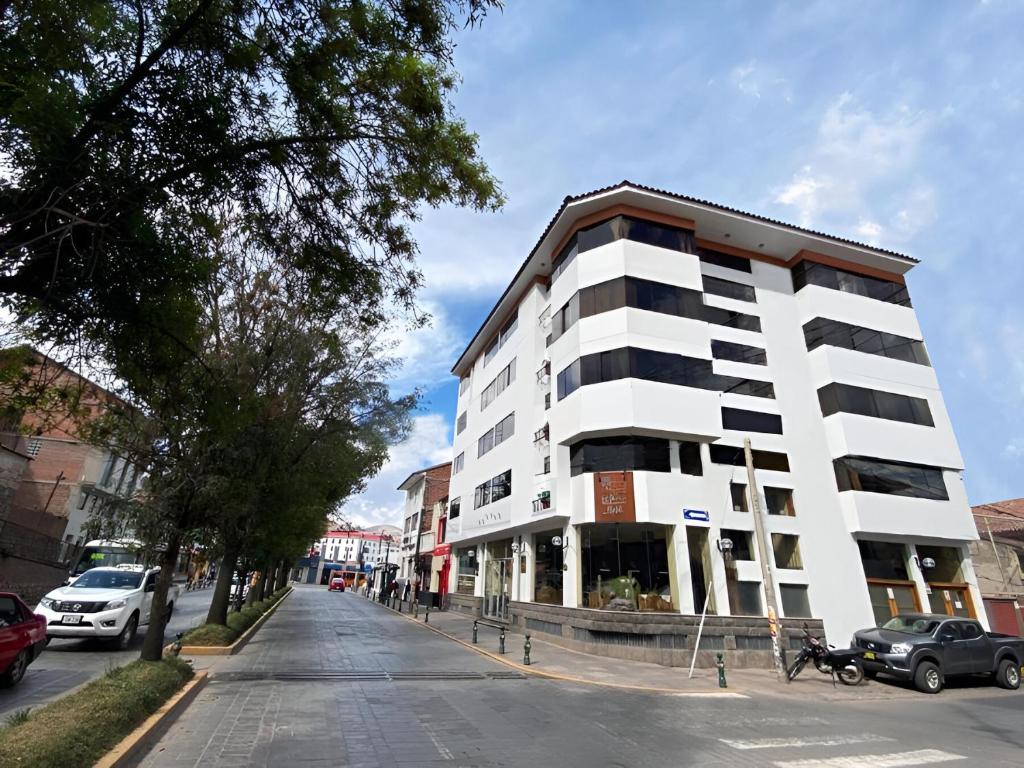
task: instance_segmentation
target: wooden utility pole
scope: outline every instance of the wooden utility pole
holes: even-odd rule
[[[748,482],[748,491],[751,503],[751,512],[753,516],[758,552],[768,610],[769,629],[771,634],[774,663],[778,678],[781,682],[787,678],[780,642],[782,628],[778,619],[779,614],[774,582],[769,564],[769,548],[766,538],[756,481],[750,439],[744,438],[744,451]]]

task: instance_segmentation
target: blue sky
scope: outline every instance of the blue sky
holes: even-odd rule
[[[509,199],[499,215],[431,209],[415,225],[426,282],[421,301],[434,318],[431,328],[400,337],[398,351],[407,359],[395,387],[423,386],[426,396],[409,441],[395,448],[388,466],[343,512],[358,523],[398,521],[403,496],[393,489],[415,468],[448,459],[457,388],[448,371],[565,197],[627,179],[903,251],[922,260],[907,279],[966,463],[966,482],[972,504],[1024,495],[1024,247],[1017,227],[1024,218],[1024,4],[1008,2],[683,2],[509,1],[505,12],[489,16],[481,29],[459,32],[456,65],[464,78],[455,97],[457,110],[480,136],[481,149]]]

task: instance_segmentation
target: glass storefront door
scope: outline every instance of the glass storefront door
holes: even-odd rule
[[[960,553],[957,548],[951,547],[917,545],[917,552],[930,591],[929,600],[933,612],[966,618],[977,618],[962,572]]]
[[[483,613],[485,617],[502,621],[509,620],[509,606],[512,588],[512,577],[513,561],[511,548],[512,540],[508,539],[487,544],[487,562],[484,575],[484,588]]]

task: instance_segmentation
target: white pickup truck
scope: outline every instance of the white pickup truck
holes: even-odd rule
[[[146,569],[140,565],[120,565],[122,566],[93,568],[78,576],[71,584],[51,591],[40,602],[35,612],[46,617],[47,638],[91,638],[110,639],[120,649],[127,649],[131,644],[140,625],[149,624],[154,587],[160,568]],[[169,620],[180,589],[173,584],[168,590],[166,615]]]

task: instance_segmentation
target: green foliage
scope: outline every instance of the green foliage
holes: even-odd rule
[[[230,630],[239,635],[245,632],[251,625],[246,616],[239,612],[232,612],[227,617],[227,626]]]
[[[212,254],[202,246],[222,233],[211,212],[227,200],[268,253],[294,252],[309,290],[321,297],[328,312],[342,295],[393,296],[409,303],[421,279],[414,265],[415,245],[408,227],[423,205],[453,204],[491,210],[502,201],[497,185],[477,153],[477,138],[454,113],[450,96],[457,82],[450,35],[465,17],[478,21],[492,1],[289,0],[173,1],[84,0],[74,4],[27,0],[0,4],[0,186],[0,295],[40,338],[63,345],[80,338],[96,340],[109,360],[124,354],[132,337],[143,346],[171,337],[186,347],[196,344],[189,325],[199,313],[196,293],[211,272]]]
[[[87,768],[153,713],[192,677],[192,668],[181,659],[167,659],[159,662],[134,662],[92,682],[75,692],[36,709],[29,719],[0,730],[0,754],[5,765],[39,768]]]
[[[183,645],[215,646],[230,646],[237,638],[239,633],[226,626],[214,624],[204,624],[186,632],[182,639]]]

